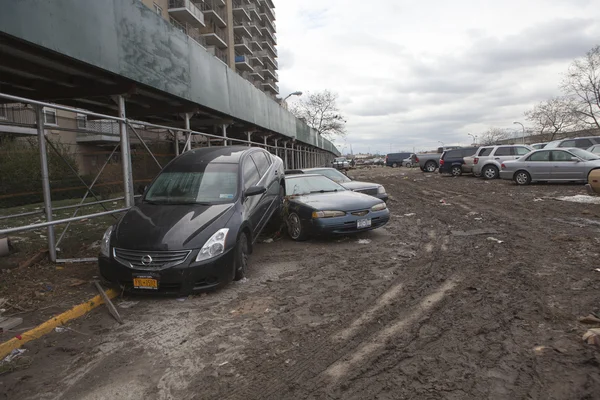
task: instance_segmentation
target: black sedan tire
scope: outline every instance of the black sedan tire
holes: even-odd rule
[[[245,278],[247,272],[248,266],[249,249],[248,242],[248,238],[246,233],[242,232],[239,237],[235,249],[235,257],[234,261],[235,265],[235,271],[234,280],[238,281]]]
[[[291,212],[288,216],[287,221],[288,233],[291,238],[296,241],[303,241],[308,239],[308,236],[304,229],[303,229],[301,220],[298,214]]]
[[[532,182],[531,181],[531,177],[530,175],[527,171],[521,170],[515,173],[514,177],[514,181],[519,185],[527,185]]]
[[[392,168],[397,168],[398,166],[398,164],[397,163],[393,163],[392,166]]]

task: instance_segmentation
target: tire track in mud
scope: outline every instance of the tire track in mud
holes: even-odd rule
[[[399,307],[403,302],[418,303],[417,299],[404,299],[402,286],[416,287],[421,296],[427,296],[431,291],[431,285],[424,285],[417,280],[407,283],[406,277],[400,276],[391,283],[373,303],[365,304],[355,320],[348,321],[350,329],[342,339],[330,334],[324,335],[322,339],[314,343],[302,352],[301,359],[279,376],[276,372],[277,366],[266,371],[267,381],[253,383],[230,394],[229,398],[251,398],[259,393],[261,398],[267,399],[271,398],[276,399],[287,398],[284,394],[289,391],[296,392],[290,398],[297,397],[297,391],[309,391],[318,390],[330,384],[330,378],[322,373],[341,360],[350,356],[370,342],[373,337],[379,337],[380,345],[393,336],[392,333],[401,328],[410,329],[410,325],[414,324],[414,317],[401,319],[407,313],[403,310],[410,307]],[[435,230],[420,231],[412,230],[418,234],[419,245],[416,256],[418,266],[412,261],[408,263],[407,270],[421,268],[424,263],[432,264],[436,262],[437,255],[447,242],[447,238],[438,234]],[[378,324],[359,323],[362,315],[363,322],[377,320],[382,321],[405,321],[401,324],[398,322],[382,334],[378,335],[382,327]],[[383,322],[384,327],[389,323]]]

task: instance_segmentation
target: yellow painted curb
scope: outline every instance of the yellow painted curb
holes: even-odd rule
[[[19,348],[24,344],[40,337],[52,331],[58,326],[62,325],[71,320],[82,316],[98,306],[105,303],[101,295],[97,295],[92,299],[56,316],[32,329],[5,342],[0,344],[0,360],[4,358],[14,350]],[[111,299],[115,298],[120,293],[112,289],[106,291],[107,296]]]

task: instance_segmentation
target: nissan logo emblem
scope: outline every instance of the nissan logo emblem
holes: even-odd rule
[[[141,258],[141,260],[142,264],[146,266],[151,264],[153,260],[151,256],[150,255],[146,255]]]

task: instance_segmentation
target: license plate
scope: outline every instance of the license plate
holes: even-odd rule
[[[135,289],[144,289],[157,290],[158,288],[158,280],[153,278],[141,277],[137,277],[133,279],[133,285]]]
[[[357,221],[357,229],[359,229],[371,227],[371,219],[362,219]]]

